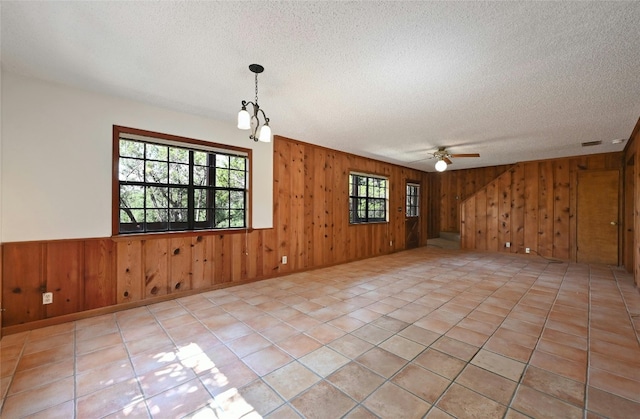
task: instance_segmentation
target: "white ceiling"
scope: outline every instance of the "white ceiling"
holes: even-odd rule
[[[452,153],[481,153],[481,158],[455,159],[451,169],[479,167],[538,159],[623,150],[625,143],[614,145],[611,140],[629,137],[640,115],[640,2],[149,2],[1,2],[1,62],[3,70],[234,123],[241,101],[254,98],[254,79],[247,65],[259,62],[266,70],[259,76],[260,104],[270,118],[274,134],[432,172],[435,160],[424,159],[439,146],[449,146]],[[601,146],[582,148],[580,142],[602,140]]]

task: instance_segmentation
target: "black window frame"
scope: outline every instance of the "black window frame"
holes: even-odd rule
[[[389,221],[388,217],[389,211],[389,178],[377,175],[352,172],[349,175],[349,221],[350,225],[377,223],[385,223]]]
[[[406,185],[406,192],[405,213],[407,218],[414,217],[419,217],[420,191],[420,184],[416,183],[408,182]]]
[[[239,230],[249,229],[250,201],[250,152],[238,148],[163,134],[114,126],[114,218],[113,225],[114,235],[144,234]],[[121,164],[126,161],[131,165],[137,165],[133,179],[126,179],[120,176]],[[123,141],[139,144],[136,155],[128,154],[120,147]],[[124,190],[135,191],[133,206],[123,200]],[[164,153],[160,159],[147,152],[152,147],[159,147]],[[182,176],[172,176],[182,167]]]

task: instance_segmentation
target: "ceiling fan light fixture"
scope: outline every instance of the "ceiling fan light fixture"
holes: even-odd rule
[[[435,165],[435,169],[439,172],[442,172],[446,170],[448,165],[447,164],[444,160],[440,159],[442,160],[438,160]]]

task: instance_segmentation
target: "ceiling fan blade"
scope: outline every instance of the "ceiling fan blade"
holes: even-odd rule
[[[432,157],[425,157],[420,159],[407,162],[406,163],[410,164],[419,162],[423,161],[434,158]]]
[[[480,157],[480,154],[476,153],[471,153],[467,154],[451,154],[450,156],[455,158],[462,157]]]
[[[451,165],[453,163],[448,157],[444,157],[443,160],[449,165]]]

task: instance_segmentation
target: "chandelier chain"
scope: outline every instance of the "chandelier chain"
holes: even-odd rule
[[[255,73],[255,100],[256,106],[258,103],[258,75],[259,74]]]

